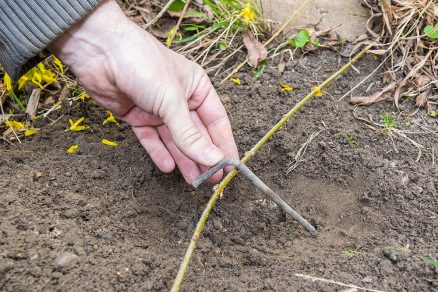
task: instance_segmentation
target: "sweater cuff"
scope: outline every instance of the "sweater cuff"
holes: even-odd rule
[[[78,0],[74,1],[64,0],[40,0],[36,1],[20,0],[0,0],[0,63],[13,80],[17,80],[18,78],[44,59],[45,56],[41,53],[51,42],[80,20],[93,9],[100,4],[101,0]]]

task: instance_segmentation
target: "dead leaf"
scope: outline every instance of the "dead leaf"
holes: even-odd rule
[[[427,106],[428,102],[428,97],[431,92],[431,90],[425,90],[417,96],[416,101],[416,106],[423,108]]]
[[[25,113],[33,120],[36,114],[36,111],[38,107],[41,90],[40,88],[35,88],[32,92],[32,93],[28,101],[28,102]]]
[[[280,58],[278,66],[278,69],[280,73],[283,73],[285,69],[286,63],[284,59],[285,59],[285,54],[286,50],[282,50],[280,53]]]
[[[255,68],[257,68],[260,62],[266,60],[268,53],[265,47],[249,33],[244,31],[243,36],[243,41],[246,48],[247,48],[249,61],[251,65]]]
[[[420,89],[421,91],[421,88],[427,85],[428,83],[432,81],[430,77],[426,75],[420,75],[416,80],[416,82],[419,90]]]
[[[388,99],[394,92],[397,84],[396,82],[393,82],[382,90],[373,94],[374,95],[363,97],[351,97],[350,102],[351,103],[353,104],[368,105],[381,101]]]

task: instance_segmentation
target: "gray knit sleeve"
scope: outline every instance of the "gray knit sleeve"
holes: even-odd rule
[[[17,79],[43,59],[41,53],[49,44],[53,40],[68,29],[99,4],[103,0],[78,0],[74,1],[66,0],[0,0],[0,63],[13,80]]]

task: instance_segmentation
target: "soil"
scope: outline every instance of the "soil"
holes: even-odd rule
[[[396,115],[399,121],[397,128],[412,131],[407,136],[425,147],[418,162],[418,149],[393,131],[373,129],[353,116],[354,106],[337,99],[376,68],[380,61],[367,56],[324,91],[324,95],[311,101],[261,149],[248,165],[268,185],[318,228],[318,237],[311,237],[296,222],[282,214],[242,176],[238,175],[228,187],[209,218],[182,287],[183,291],[343,291],[347,287],[305,279],[295,274],[304,274],[368,288],[390,291],[438,291],[438,269],[423,259],[437,260],[438,169],[436,157],[438,122],[421,111],[410,117],[396,112],[392,101],[356,108],[356,115],[382,123],[382,114]],[[197,190],[186,184],[179,173],[162,174],[153,164],[127,125],[101,125],[105,112],[89,102],[53,113],[54,123],[48,124],[33,138],[16,145],[0,144],[0,157],[0,290],[7,291],[123,291],[169,290],[198,219],[211,193],[211,185]],[[326,78],[347,60],[332,52],[322,50],[288,62],[284,74],[279,74],[275,61],[268,65],[263,75],[256,80],[248,70],[238,74],[242,82],[239,87],[231,83],[219,84],[219,79],[213,80],[229,113],[240,152],[248,151],[294,104],[308,93],[311,87]],[[76,119],[84,115],[91,128],[87,132],[70,133],[64,131],[69,117]],[[365,95],[384,86],[377,74],[356,90],[354,94]],[[313,133],[318,133],[308,145],[299,165],[292,172],[286,173],[297,152]],[[102,137],[118,141],[119,146],[113,148],[100,144]],[[81,146],[76,154],[67,154],[65,150],[74,143]],[[295,90],[282,92],[279,83],[291,84]],[[412,101],[405,101],[403,108],[414,108]]]

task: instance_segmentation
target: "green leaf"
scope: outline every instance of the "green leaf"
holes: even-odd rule
[[[302,48],[308,43],[310,38],[310,34],[308,30],[304,29],[300,31],[299,31],[297,35],[292,39],[289,39],[287,40],[289,44],[293,47],[298,48]]]
[[[311,43],[316,47],[320,47],[321,45],[320,41],[318,40],[320,39],[316,39]]]
[[[202,30],[206,28],[206,26],[202,25],[190,24],[186,24],[188,25],[183,25],[183,30],[186,31],[197,31]]]
[[[425,258],[424,260],[423,258],[423,262],[428,265],[431,265],[435,267],[438,267],[438,262],[437,260],[429,259]]]
[[[266,66],[267,62],[265,59],[264,61],[260,62],[257,68],[253,71],[253,75],[255,78],[259,78],[263,73]]]
[[[227,27],[229,24],[229,22],[224,20],[224,21],[217,22],[215,23],[211,26],[213,28],[211,29],[216,29],[224,27]]]
[[[221,51],[223,51],[227,49],[228,47],[228,45],[223,41],[222,40],[219,44],[219,47]]]
[[[181,0],[176,0],[169,6],[168,11],[177,12],[178,12],[182,11],[185,5],[185,1]]]
[[[430,25],[426,25],[428,26],[424,27],[424,32],[429,38],[433,38],[434,39],[438,38],[438,23],[434,25],[436,26]]]

